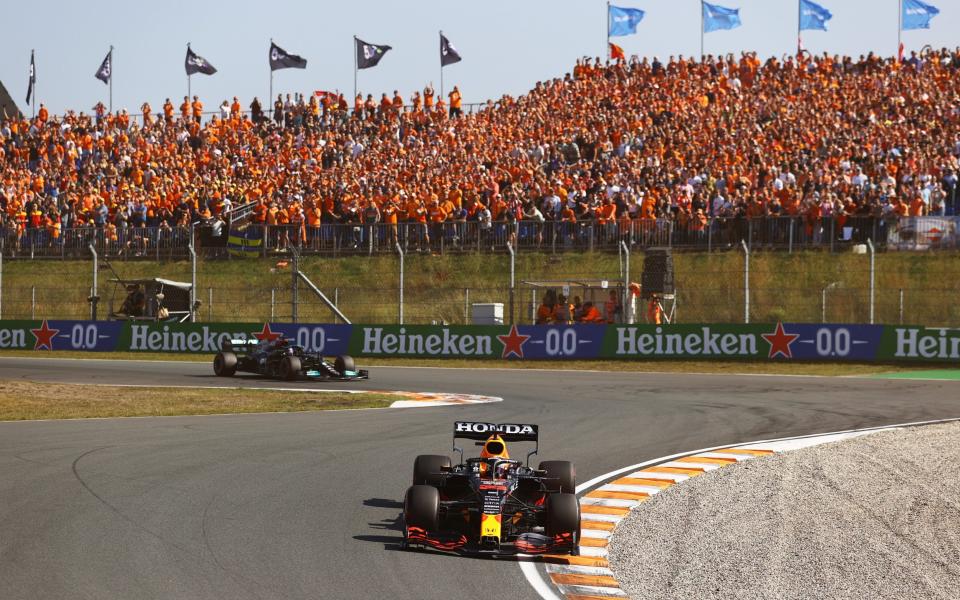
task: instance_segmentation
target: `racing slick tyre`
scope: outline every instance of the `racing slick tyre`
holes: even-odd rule
[[[348,355],[339,355],[335,360],[335,368],[342,377],[346,371],[356,372],[356,370],[354,361],[352,357]]]
[[[297,378],[301,371],[301,362],[299,357],[293,356],[285,356],[281,361],[279,367],[279,378],[286,380],[293,380]]]
[[[237,368],[238,360],[235,353],[226,351],[221,351],[216,354],[213,364],[215,375],[222,377],[229,377],[234,375]]]
[[[414,465],[413,482],[414,486],[421,485],[438,486],[442,484],[443,479],[439,474],[442,467],[451,467],[451,461],[448,456],[440,455],[418,455],[415,460]]]
[[[575,543],[580,539],[580,508],[576,495],[571,493],[550,494],[546,501],[546,533],[550,536],[556,536],[560,534],[573,534]]]
[[[404,519],[406,527],[418,527],[430,532],[436,532],[439,527],[439,492],[436,488],[426,485],[412,485],[406,492],[404,503]]]
[[[539,469],[546,472],[548,478],[553,479],[547,483],[549,492],[560,492],[570,494],[575,493],[576,483],[575,469],[573,463],[569,461],[544,461],[539,464]]]

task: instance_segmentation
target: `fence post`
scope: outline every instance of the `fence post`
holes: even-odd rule
[[[903,324],[904,310],[904,292],[903,288],[899,288],[899,324],[901,325]]]
[[[97,306],[99,301],[98,288],[98,255],[95,246],[91,242],[88,246],[93,258],[93,262],[92,285],[91,294],[88,299],[91,305],[91,320],[97,320]]]
[[[512,326],[514,323],[514,305],[515,283],[515,253],[513,245],[508,242],[506,246],[510,254],[510,277],[509,300],[509,322]],[[591,230],[591,250],[592,248],[592,228]]]
[[[212,314],[213,296],[213,288],[208,286],[208,322],[213,322]]]
[[[291,320],[294,324],[298,322],[298,307],[299,301],[298,297],[299,287],[299,254],[296,250],[292,250],[292,265],[291,302]]]
[[[403,326],[404,320],[404,252],[398,241],[395,245],[399,258],[399,282],[398,305],[398,324]]]
[[[793,249],[794,231],[794,217],[790,216],[792,217],[788,217],[789,231],[788,240],[789,238],[788,245],[788,254],[792,254]]]
[[[339,287],[335,287],[334,292],[334,306],[339,307]],[[334,313],[334,320],[335,324],[339,324],[339,317]]]
[[[31,285],[31,320],[35,320],[36,296],[35,292],[37,287]]]
[[[470,321],[469,316],[469,306],[470,288],[464,288],[464,324],[469,324]]]
[[[629,286],[630,280],[630,253],[629,248],[623,240],[621,244],[625,257],[624,264],[623,283],[622,300],[621,317],[624,323],[628,324],[632,324],[632,313],[628,316],[628,308],[630,296]]]
[[[826,323],[826,301],[827,289],[826,287],[821,290],[821,323]]]
[[[708,254],[712,252],[712,238],[713,230],[715,222],[715,217],[711,216],[708,221]]]
[[[191,259],[191,279],[190,302],[190,322],[196,322],[196,311],[198,307],[196,298],[197,276],[197,257],[194,245],[194,225],[191,223],[190,232],[190,241],[188,248]]]
[[[750,287],[749,283],[750,261],[750,250],[746,242],[741,238],[741,244],[745,254],[744,263],[744,323],[749,324],[750,320]]]
[[[271,287],[270,294],[270,319],[272,323],[275,319],[275,305],[276,299],[275,295],[276,289]]]
[[[869,252],[869,262],[870,266],[869,277],[869,323],[874,325],[875,309],[875,252],[874,245],[871,239],[867,238],[867,244]]]

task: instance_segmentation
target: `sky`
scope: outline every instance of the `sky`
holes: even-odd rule
[[[96,0],[9,2],[4,8],[5,33],[0,38],[0,79],[23,111],[31,48],[36,50],[37,98],[55,115],[70,109],[89,111],[98,101],[108,102],[108,87],[93,77],[111,44],[114,48],[113,106],[137,112],[146,99],[157,113],[167,96],[177,105],[188,90],[183,63],[187,42],[219,70],[214,76],[194,75],[191,86],[209,111],[236,94],[245,108],[255,95],[264,101],[269,93],[268,51],[271,37],[282,48],[309,60],[306,70],[287,69],[274,72],[273,92],[343,91],[350,97],[354,90],[353,37],[393,47],[376,67],[358,72],[358,88],[364,94],[399,91],[405,99],[429,82],[440,91],[439,33],[442,29],[464,59],[443,69],[445,92],[457,83],[467,103],[525,93],[539,81],[565,75],[578,57],[606,55],[606,2],[599,0],[490,0],[468,3],[446,0],[250,1],[169,0],[161,4]],[[828,52],[858,56],[872,50],[889,57],[897,52],[898,0],[819,0],[834,15],[827,32],[803,31],[803,46],[813,53]],[[717,4],[740,9],[742,28],[709,33],[704,37],[706,54],[757,51],[761,59],[795,52],[797,39],[797,0],[715,0]],[[612,38],[630,56],[697,55],[700,47],[700,0],[615,0],[613,4],[647,11],[634,36]],[[926,0],[942,10],[928,29],[901,33],[907,51],[929,45],[936,48],[960,46],[960,0]]]

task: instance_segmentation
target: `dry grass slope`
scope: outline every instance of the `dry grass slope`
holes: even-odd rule
[[[869,317],[869,264],[865,255],[806,252],[792,254],[754,251],[751,261],[751,319],[756,322],[783,320],[810,322],[821,321],[821,293],[828,285],[826,319],[830,322],[867,322]],[[405,267],[405,321],[409,323],[464,323],[470,302],[509,302],[509,257],[505,255],[409,255]],[[900,319],[900,289],[904,295],[904,322],[960,327],[960,261],[957,253],[920,254],[884,253],[876,258],[876,323],[897,323]],[[290,319],[290,269],[275,266],[283,257],[252,260],[202,261],[198,268],[198,297],[203,303],[199,316],[207,321]],[[3,318],[88,318],[87,298],[92,281],[90,261],[7,261],[3,266]],[[335,295],[344,313],[355,322],[391,323],[397,320],[398,260],[393,256],[331,258],[311,257],[303,260],[302,269],[332,299]],[[735,252],[675,254],[679,319],[684,322],[741,322],[743,318],[743,254]],[[547,280],[621,279],[619,256],[601,253],[562,254],[523,253],[517,256],[516,281]],[[124,277],[160,276],[177,280],[190,281],[190,263],[115,262],[114,267]],[[331,322],[333,314],[301,285],[299,319],[305,322]],[[517,319],[529,322],[531,291],[520,287],[515,300]],[[112,293],[110,271],[100,270],[101,315],[106,313]],[[631,255],[631,279],[639,280],[643,258],[640,252]]]

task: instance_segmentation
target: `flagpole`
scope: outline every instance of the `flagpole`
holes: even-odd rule
[[[114,68],[113,58],[112,54],[113,50],[113,46],[111,44],[109,54],[110,57],[109,60],[110,75],[109,80],[109,110],[112,114],[112,88]]]
[[[607,4],[606,21],[606,43],[607,61],[609,62],[611,57],[610,46],[609,37],[610,39],[610,3],[608,0]]]
[[[37,92],[35,70],[35,50],[31,48],[31,76],[32,94],[31,99],[32,115],[32,119],[36,117],[35,103]]]
[[[798,31],[797,40],[797,54],[798,60],[802,50],[801,33],[802,12],[802,8],[801,4],[802,0],[798,0],[798,26],[797,33]]]
[[[441,38],[440,69],[440,99],[444,98],[444,88],[443,69],[442,38],[442,30],[440,30],[439,34]]]
[[[354,103],[357,93],[357,74],[358,70],[357,59],[357,51],[356,53],[357,45],[357,38],[354,34],[354,42],[352,52],[354,59],[354,91],[353,95],[354,99]]]
[[[272,117],[273,113],[272,105],[273,107],[273,98],[272,100],[273,92],[273,69],[270,65],[270,77],[268,101],[269,111]],[[273,46],[273,40],[274,39],[270,38],[271,46],[271,53]],[[267,56],[272,56],[271,54]]]
[[[701,25],[700,48],[700,60],[702,64],[704,57],[704,15],[704,11],[703,0],[701,0]]]
[[[902,44],[902,16],[903,12],[902,5],[902,0],[898,0],[898,37],[896,53],[898,64],[900,59],[900,48]]]
[[[188,71],[187,75],[188,79],[188,90],[187,101],[189,105],[189,103],[192,96],[191,83],[191,75]],[[190,44],[188,41],[188,53],[190,49]],[[188,116],[189,114],[189,107],[188,109]]]

